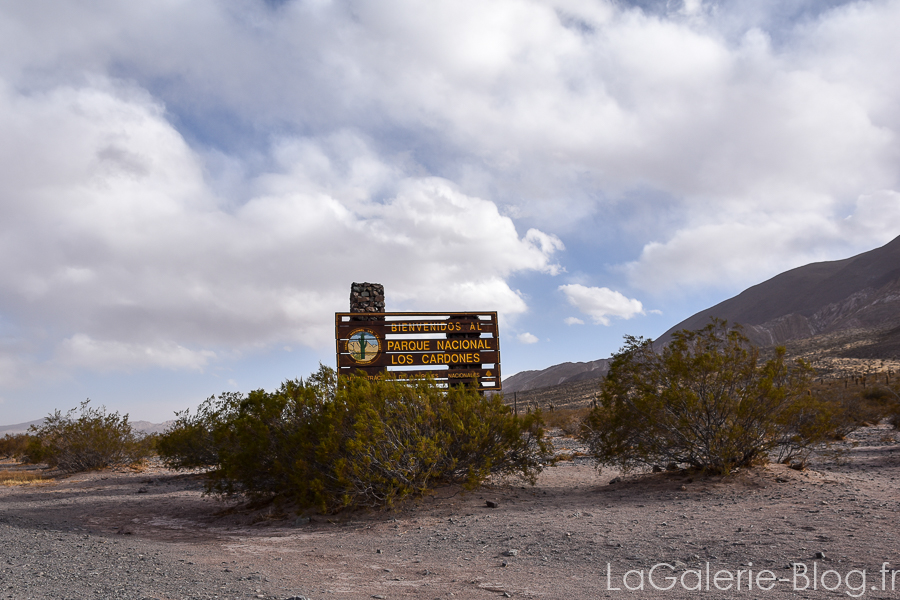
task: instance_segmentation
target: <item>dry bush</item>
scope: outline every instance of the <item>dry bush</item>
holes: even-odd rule
[[[217,443],[214,437],[214,430],[234,417],[244,397],[240,392],[226,392],[217,397],[211,396],[198,407],[193,415],[189,409],[176,413],[176,420],[156,441],[156,450],[167,466],[174,469],[189,469],[211,467],[219,465],[219,452]]]
[[[581,436],[600,465],[615,465],[625,470],[673,463],[716,472],[724,472],[766,460],[774,451],[782,461],[807,454],[811,446],[826,438],[832,422],[825,405],[807,393],[812,370],[803,362],[789,363],[779,348],[772,359],[762,362],[758,351],[737,328],[729,328],[726,322],[716,319],[699,331],[680,331],[662,351],[655,350],[651,341],[628,336],[625,347],[615,355],[601,389],[600,404],[586,417]]]
[[[76,472],[106,467],[131,464],[146,458],[151,450],[150,444],[131,428],[127,415],[121,416],[117,413],[107,413],[105,407],[91,408],[87,399],[78,409],[73,409],[64,414],[58,410],[48,416],[40,426],[33,426],[29,429],[31,437],[27,446],[25,456],[31,463],[43,462],[64,472]]]
[[[900,399],[891,388],[880,386],[863,388],[856,386],[845,387],[842,381],[817,384],[811,387],[811,393],[826,404],[833,415],[835,421],[834,438],[841,439],[859,427],[878,424],[885,418],[889,419],[900,411]]]
[[[581,429],[582,422],[590,412],[590,407],[586,406],[581,407],[561,408],[555,408],[554,410],[542,413],[545,426],[549,428],[559,428],[565,435],[572,436],[577,435]]]
[[[259,390],[246,395],[233,395],[200,411],[210,419],[182,418],[182,427],[166,431],[158,447],[169,464],[185,463],[184,457],[169,452],[183,448],[205,447],[210,439],[217,466],[210,474],[208,490],[213,493],[288,500],[303,508],[331,512],[344,508],[389,506],[402,498],[424,494],[435,486],[453,483],[472,488],[491,476],[519,475],[533,482],[543,463],[549,461],[552,449],[544,439],[540,414],[516,417],[498,396],[484,398],[476,390],[457,388],[443,390],[429,380],[407,382],[390,379],[369,380],[363,377],[336,378],[333,370],[324,366],[307,380],[286,381],[274,394]],[[203,438],[193,445],[185,440],[194,434]],[[170,444],[167,437],[178,439]]]
[[[0,438],[0,457],[20,459],[25,456],[28,444],[31,437],[27,434],[7,434],[2,438]]]

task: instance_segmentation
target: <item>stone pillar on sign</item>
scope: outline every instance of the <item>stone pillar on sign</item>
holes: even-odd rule
[[[359,283],[355,282],[351,284],[350,302],[350,313],[360,313],[360,315],[351,318],[355,321],[375,321],[384,319],[377,314],[385,312],[385,307],[384,286],[380,284],[367,282]]]

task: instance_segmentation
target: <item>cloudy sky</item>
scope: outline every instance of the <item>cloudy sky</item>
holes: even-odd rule
[[[0,425],[35,419],[88,398],[138,419],[161,421],[219,391],[267,388],[334,362],[333,312],[347,310],[351,281],[384,283],[389,310],[499,310],[504,374],[608,356],[626,333],[655,337],[682,319],[788,268],[867,251],[900,235],[900,44],[900,0],[846,2],[835,0],[620,0],[236,1],[64,2],[30,0],[0,6]]]

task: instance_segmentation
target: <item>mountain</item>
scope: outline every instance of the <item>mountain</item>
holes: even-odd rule
[[[569,362],[563,363],[541,370],[522,371],[508,378],[503,381],[503,393],[507,394],[531,390],[591,379],[598,379],[606,375],[609,367],[608,358],[594,361],[573,363]]]
[[[900,332],[884,332],[900,325],[900,236],[884,246],[844,260],[814,263],[788,271],[750,288],[738,295],[692,316],[666,331],[657,341],[664,344],[671,338],[671,334],[682,329],[697,330],[708,324],[711,317],[723,318],[732,323],[741,323],[753,343],[762,346],[779,345],[791,341],[845,330],[870,330],[889,336],[879,342],[886,349],[894,344],[894,339]]]
[[[670,340],[673,333],[683,329],[695,330],[704,327],[714,317],[741,324],[752,343],[762,347],[793,343],[797,353],[811,357],[828,355],[834,359],[900,360],[900,236],[883,246],[844,260],[813,263],[784,272],[708,309],[701,311],[679,323],[657,338],[656,343],[663,344]],[[523,392],[602,377],[608,371],[608,359],[582,363],[563,363],[543,370],[521,372],[503,381],[504,393]],[[839,371],[854,367],[845,365],[832,370]]]

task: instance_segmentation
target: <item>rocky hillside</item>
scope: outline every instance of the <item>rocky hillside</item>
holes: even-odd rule
[[[658,341],[664,344],[677,330],[702,328],[713,316],[744,325],[747,334],[756,345],[769,346],[841,331],[860,330],[872,332],[873,347],[869,353],[880,358],[900,358],[900,356],[880,356],[885,353],[896,354],[900,340],[900,266],[900,236],[884,246],[848,259],[811,264],[788,271],[750,288],[730,299],[698,313],[676,325],[662,335]]]
[[[507,395],[514,392],[522,392],[566,384],[570,384],[581,381],[598,379],[604,376],[608,370],[608,358],[594,361],[573,363],[569,362],[558,364],[543,370],[524,371],[503,380],[503,392]]]
[[[743,325],[746,333],[753,343],[762,347],[786,345],[790,353],[810,361],[824,376],[837,377],[883,371],[900,372],[900,236],[884,246],[844,260],[814,263],[788,271],[750,288],[736,296],[698,313],[672,327],[656,340],[663,345],[676,330],[703,328],[713,316]],[[601,378],[608,371],[608,359],[602,359],[584,363],[564,363],[539,371],[526,371],[506,379],[502,385],[505,393],[542,391],[540,395],[555,398],[565,391],[550,388]]]

